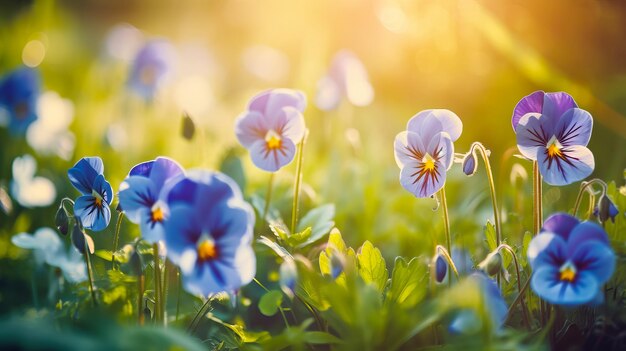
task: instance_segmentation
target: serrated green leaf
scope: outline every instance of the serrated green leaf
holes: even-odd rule
[[[391,286],[387,294],[387,301],[391,303],[395,303],[405,308],[409,308],[414,306],[422,300],[426,294],[428,286],[428,279],[429,273],[426,264],[420,262],[418,258],[413,258],[408,264],[403,257],[398,257],[395,262],[392,274]]]
[[[360,251],[357,255],[358,267],[359,274],[366,283],[371,283],[376,287],[378,291],[382,293],[388,280],[388,270],[386,266],[386,263],[379,249],[373,246],[370,241],[365,241]]]
[[[333,250],[334,249],[343,254],[346,250],[346,245],[339,230],[335,228],[331,230],[328,241],[328,244],[325,250],[327,254],[331,254]]]
[[[295,233],[289,236],[286,241],[291,247],[295,247],[300,245],[307,241],[310,238],[311,234],[311,227],[307,227],[307,228],[300,232]]]
[[[484,229],[486,239],[489,249],[489,251],[493,251],[497,248],[496,233],[494,225],[489,221],[488,220]]]
[[[328,204],[317,207],[311,210],[299,221],[297,229],[299,231],[303,231],[306,227],[311,227],[312,231],[310,237],[302,246],[305,246],[314,242],[320,239],[330,231],[334,227],[335,208],[334,204]]]
[[[282,241],[286,241],[289,237],[288,231],[281,226],[282,225],[271,224],[269,229],[273,232],[276,237]]]
[[[272,316],[277,313],[279,308],[282,303],[283,295],[281,291],[275,290],[271,290],[262,296],[259,302],[258,307],[261,313],[266,316]]]

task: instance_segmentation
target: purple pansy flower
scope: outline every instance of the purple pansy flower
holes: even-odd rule
[[[297,144],[302,141],[305,133],[305,123],[302,113],[306,106],[306,96],[301,92],[296,90],[282,89],[273,89],[261,93],[252,98],[248,106],[248,110],[238,117],[236,124],[236,135],[240,143],[249,150],[254,164],[261,169],[271,172],[275,172],[292,161],[295,155]]]
[[[357,56],[351,52],[346,50],[342,50],[335,55],[332,61],[328,74],[318,81],[318,88],[315,101],[316,106],[322,110],[328,111],[337,108],[344,97],[352,104],[356,106],[366,106],[372,102],[374,95],[374,91],[369,81],[368,75],[364,66]]]
[[[5,121],[11,133],[15,135],[23,135],[31,124],[37,119],[37,102],[40,92],[40,78],[37,70],[26,67],[21,67],[10,72],[0,80],[0,120],[3,114],[9,119]]]
[[[152,100],[156,94],[157,91],[166,79],[173,67],[175,59],[174,48],[167,40],[151,40],[144,45],[137,54],[134,60],[131,70],[128,82],[129,88],[145,99]]]
[[[458,116],[451,111],[443,109],[423,110],[409,120],[406,131],[400,133],[396,136],[394,147],[396,161],[401,170],[400,181],[404,188],[418,197],[430,197],[442,188],[445,182],[447,170],[452,166],[454,155],[453,142],[460,137],[462,130],[462,123]]]
[[[174,184],[167,197],[171,217],[165,222],[165,241],[167,248],[167,257],[180,267],[185,289],[190,293],[204,296],[224,291],[229,292],[237,289],[251,281],[256,271],[256,258],[251,246],[253,233],[254,213],[251,207],[244,201],[240,190],[233,180],[221,173],[204,171],[191,171],[187,177]]]
[[[75,200],[74,209],[74,215],[79,218],[83,227],[95,231],[100,231],[106,228],[110,222],[111,212],[109,207],[112,202],[114,197],[111,186],[105,179],[103,174],[104,166],[100,157],[84,157],[77,162],[74,167],[68,170],[68,176],[73,186],[83,194]]]
[[[183,168],[175,161],[166,157],[159,157],[155,160],[138,164],[131,169],[128,176],[120,186],[119,197],[119,202],[122,209],[133,223],[140,224],[142,236],[146,241],[154,243],[164,239],[163,222],[169,217],[169,209],[166,202],[167,189],[184,177]]]
[[[540,172],[548,184],[555,185],[567,185],[585,178],[591,174],[595,165],[594,157],[590,150],[586,147],[591,137],[593,122],[592,116],[586,111],[579,108],[572,97],[564,92],[548,93],[537,91],[522,99],[516,106],[513,113],[512,124],[516,134],[518,147],[520,151],[525,157],[538,162]]]
[[[574,306],[593,302],[598,300],[602,285],[607,282],[612,275],[615,267],[615,256],[610,246],[606,232],[598,225],[589,221],[581,222],[575,217],[562,213],[557,213],[548,218],[544,223],[542,230],[530,243],[527,251],[530,264],[533,270],[531,281],[531,287],[540,297],[552,304]]]

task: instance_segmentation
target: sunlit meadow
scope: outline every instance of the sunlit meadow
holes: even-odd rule
[[[13,350],[527,350],[626,350],[626,293],[624,267],[626,248],[626,6],[618,1],[335,0],[305,1],[70,1],[37,0],[0,3],[0,349]]]

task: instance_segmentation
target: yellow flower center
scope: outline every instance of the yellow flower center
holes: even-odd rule
[[[211,260],[217,258],[218,254],[217,249],[213,240],[209,239],[203,239],[197,246],[197,253],[199,261],[204,261]]]
[[[93,190],[92,191],[92,195],[95,199],[95,206],[98,208],[102,208],[103,203],[103,199],[102,197],[97,191]]]
[[[572,264],[568,262],[562,266],[560,270],[559,279],[562,281],[572,282],[576,279],[577,273],[576,269],[573,264]]]
[[[561,150],[562,146],[556,138],[556,136],[553,136],[548,143],[547,147],[548,153],[548,157],[551,158],[562,157],[563,155]]]
[[[423,157],[422,161],[423,165],[423,171],[426,172],[431,172],[435,170],[435,160],[428,154],[427,154]]]
[[[270,130],[266,135],[265,140],[267,144],[267,148],[270,150],[280,149],[282,144],[282,139],[279,134],[274,131],[275,130]]]
[[[159,207],[156,207],[152,209],[151,214],[151,218],[152,222],[162,222],[164,219],[164,214],[163,210]]]

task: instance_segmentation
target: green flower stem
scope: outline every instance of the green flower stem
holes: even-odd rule
[[[533,220],[534,220],[533,230],[535,237],[539,232],[543,223],[542,196],[542,180],[537,161],[533,161],[533,214],[534,212]],[[545,324],[545,305],[543,300],[540,300],[539,307],[539,312],[541,325],[544,326]]]
[[[496,246],[500,246],[502,240],[501,227],[500,215],[500,211],[497,204],[497,200],[495,188],[495,183],[492,170],[490,163],[489,157],[485,148],[480,142],[473,142],[470,152],[474,149],[478,150],[480,153],[484,162],[489,184],[492,203],[495,223],[496,239]]]
[[[157,324],[162,324],[162,301],[161,292],[162,294],[161,285],[161,278],[159,256],[159,250],[158,243],[153,243],[154,268],[154,285],[155,307],[155,320]]]
[[[306,132],[302,140],[298,145],[297,150],[298,155],[297,161],[295,181],[294,188],[294,194],[292,208],[291,229],[291,233],[295,233],[297,221],[299,202],[300,189],[302,178],[302,167],[303,159],[304,145],[306,138]]]
[[[178,321],[180,306],[180,299],[182,283],[181,284],[180,270],[179,268],[175,268],[176,270],[177,283],[177,288],[176,307],[176,312],[175,319],[176,323]]]
[[[137,303],[138,321],[139,325],[144,325],[145,321],[145,316],[143,312],[143,301],[145,286],[145,277],[143,273],[141,273],[138,278],[138,288]]]
[[[209,295],[204,303],[200,308],[192,320],[190,324],[187,329],[188,332],[192,332],[197,327],[197,323],[199,323],[199,320],[200,316],[204,314],[203,311],[208,311],[211,307],[212,296]]]
[[[264,208],[262,217],[261,221],[266,221],[266,219],[270,206],[271,196],[273,188],[273,184],[274,180],[275,172],[271,172],[270,174],[267,191],[266,195]]]
[[[290,328],[290,326],[287,319],[283,309],[282,306],[278,306],[279,311],[281,314],[286,327],[289,328]],[[259,281],[255,278],[252,280],[256,283],[263,289],[267,292],[271,291],[267,288]]]
[[[448,209],[445,190],[445,183],[444,185],[439,192],[440,192],[441,200],[441,204],[443,212],[444,227],[446,238],[446,248],[448,253],[452,252],[451,251],[451,239],[449,219]]]
[[[171,265],[169,260],[165,259],[164,264],[163,274],[162,287],[162,295],[161,293],[162,301],[162,306],[163,321],[166,326],[167,322],[166,310],[168,298],[169,286],[169,273],[171,270]]]
[[[93,305],[97,307],[97,302],[95,294],[94,283],[92,266],[90,258],[90,254],[88,244],[87,246],[87,241],[85,238],[84,249],[84,256],[87,267],[88,278],[89,282],[89,288],[92,300]]]
[[[116,225],[116,229],[115,233],[114,238],[112,253],[112,269],[115,269],[115,254],[118,248],[119,242],[119,238],[121,226],[122,221],[124,216],[124,212],[119,212],[119,213]]]
[[[595,196],[592,189],[590,187],[594,184],[598,184],[602,187],[601,195],[605,195],[607,191],[607,186],[605,182],[600,179],[596,178],[589,181],[585,181],[581,183],[580,189],[578,194],[576,200],[572,213],[573,216],[576,216],[581,202],[584,191],[587,190],[590,194],[591,197]]]
[[[518,259],[513,249],[509,245],[505,244],[500,244],[496,250],[496,251],[500,252],[502,250],[506,250],[512,255],[515,267],[517,279],[517,284],[521,299],[522,307],[522,317],[525,324],[528,330],[530,330],[530,323],[528,317],[527,307],[523,299],[522,289],[521,282],[521,277]]]

